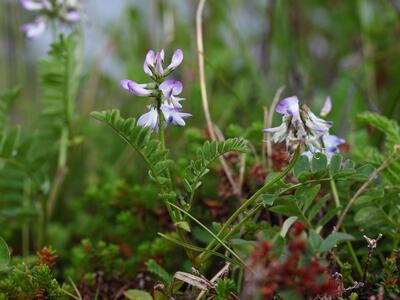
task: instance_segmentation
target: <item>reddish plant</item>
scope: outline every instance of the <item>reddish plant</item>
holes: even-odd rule
[[[40,264],[46,264],[50,269],[55,264],[58,258],[58,255],[56,255],[56,251],[52,249],[47,247],[43,247],[41,250],[36,252],[37,257]]]
[[[338,294],[339,287],[337,282],[327,273],[327,267],[315,258],[311,258],[307,252],[306,240],[298,238],[298,235],[305,230],[304,224],[298,223],[292,229],[294,239],[290,241],[285,252],[285,258],[283,261],[272,252],[273,246],[270,242],[262,241],[253,251],[250,262],[250,267],[257,274],[247,274],[247,282],[252,282],[257,281],[259,286],[245,289],[246,296],[257,294],[261,294],[262,299],[272,299],[277,293],[285,291],[290,291],[302,296],[306,299],[318,296],[334,296]]]

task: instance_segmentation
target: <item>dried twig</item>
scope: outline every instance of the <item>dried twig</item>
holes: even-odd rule
[[[395,146],[394,150],[390,156],[372,173],[368,179],[356,192],[350,200],[340,216],[336,225],[334,229],[335,232],[339,231],[339,230],[342,225],[347,214],[351,207],[357,199],[366,189],[373,180],[386,168],[394,161],[397,159],[397,155],[399,150],[400,150],[400,147],[396,146]]]
[[[208,102],[206,86],[204,64],[204,46],[203,41],[202,18],[205,4],[206,0],[200,0],[197,8],[196,15],[196,34],[198,57],[199,75],[201,94],[203,110],[206,120],[207,127],[210,137],[212,141],[218,141],[214,130],[210,112]],[[237,185],[229,168],[224,158],[220,156],[220,162],[223,169],[233,189],[235,195],[239,195],[240,192],[238,190]]]
[[[230,263],[226,263],[222,269],[215,275],[214,276],[209,282],[212,284],[213,284],[221,277],[225,276],[229,271]],[[201,291],[196,299],[197,300],[199,300],[204,296],[205,292],[206,291]]]
[[[368,255],[367,260],[364,267],[364,270],[362,278],[362,282],[364,282],[365,283],[369,265],[370,265],[371,260],[373,251],[376,247],[378,242],[382,237],[382,234],[379,234],[377,238],[375,239],[368,238],[366,235],[363,236],[366,240],[368,244]]]

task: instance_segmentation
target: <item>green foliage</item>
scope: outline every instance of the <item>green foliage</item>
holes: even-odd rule
[[[24,264],[21,264],[10,270],[8,276],[0,280],[0,296],[4,296],[7,299],[34,299],[40,295],[46,296],[50,299],[70,299],[63,290],[57,281],[51,269],[47,265],[43,264],[29,267]]]
[[[201,181],[204,176],[209,172],[209,166],[218,158],[226,153],[231,152],[242,152],[244,153],[248,151],[248,149],[244,140],[240,138],[231,138],[221,142],[211,141],[206,141],[203,145],[201,149],[197,151],[196,159],[191,161],[190,164],[186,170],[186,175],[183,180],[186,190],[190,193],[192,193],[201,186]]]
[[[21,88],[17,86],[12,89],[3,91],[0,91],[0,133],[2,132],[7,123],[9,110],[12,104],[16,99],[19,96]]]
[[[124,293],[125,298],[131,300],[153,300],[153,298],[150,294],[145,291],[141,290],[129,290]]]
[[[363,158],[377,166],[383,163],[384,160],[395,151],[398,151],[394,147],[399,147],[400,143],[400,128],[398,124],[393,120],[388,119],[384,116],[374,113],[369,112],[365,112],[358,115],[358,118],[362,123],[370,125],[385,134],[386,139],[385,148],[385,154],[380,153],[380,151],[370,147],[367,147],[367,153],[363,153]],[[398,184],[400,181],[400,156],[398,152],[394,159],[395,159],[381,174],[392,184]]]
[[[151,259],[146,262],[147,269],[152,273],[158,276],[165,284],[169,285],[171,282],[172,278],[170,274],[161,266],[155,261],[155,260]]]
[[[44,142],[47,147],[54,147],[54,142],[59,140],[63,130],[66,128],[72,132],[72,127],[75,116],[75,98],[79,82],[78,77],[78,66],[75,57],[75,39],[73,35],[66,37],[60,35],[59,40],[51,45],[51,49],[49,52],[49,58],[40,61],[40,70],[42,93],[42,100],[43,108],[40,119],[41,123],[40,132],[40,139],[42,144]]]
[[[5,268],[9,264],[10,258],[10,253],[8,247],[6,243],[3,239],[4,238],[0,237],[0,271]]]
[[[217,300],[221,300],[232,299],[231,293],[232,294],[234,294],[236,290],[236,286],[234,281],[232,279],[228,278],[224,278],[217,281],[216,288],[216,294],[214,298],[212,299]]]
[[[98,120],[104,122],[108,125],[128,144],[135,150],[137,151],[147,164],[150,170],[149,177],[161,186],[166,185],[169,181],[166,173],[171,161],[167,159],[168,151],[161,148],[158,140],[152,138],[152,131],[147,127],[136,126],[136,120],[132,118],[123,119],[120,115],[119,110],[109,110],[111,111],[96,112],[92,112],[91,116]]]

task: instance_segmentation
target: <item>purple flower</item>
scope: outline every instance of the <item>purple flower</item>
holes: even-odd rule
[[[335,153],[339,152],[339,146],[345,143],[345,140],[338,137],[334,135],[324,135],[323,137],[324,149],[329,161],[333,155]]]
[[[183,86],[181,82],[177,80],[175,80],[169,79],[160,84],[159,89],[162,91],[164,99],[168,101],[170,103],[176,108],[180,108],[183,106],[178,102],[184,100],[186,99],[184,98],[176,97],[183,91]]]
[[[27,38],[30,39],[40,36],[44,31],[46,27],[46,19],[43,17],[38,17],[33,21],[35,22],[25,24],[21,26],[21,31],[24,32]]]
[[[20,0],[21,6],[25,9],[29,11],[36,11],[39,15],[34,22],[25,24],[20,29],[25,33],[28,38],[32,38],[40,36],[44,31],[46,27],[47,23],[49,19],[54,19],[60,21],[64,23],[71,23],[78,22],[81,17],[79,10],[79,5],[78,0],[65,0],[65,2],[62,0],[57,0],[54,2],[47,0]]]
[[[192,116],[191,114],[187,113],[181,112],[181,110],[176,108],[171,104],[162,104],[161,107],[162,113],[163,111],[164,118],[167,123],[168,124],[172,124],[176,126],[185,126],[185,122],[184,119]]]
[[[45,3],[45,1],[39,1],[39,2],[31,0],[20,0],[21,6],[25,9],[31,11],[39,11],[45,9],[47,4],[49,3]]]
[[[159,118],[158,114],[157,109],[149,105],[150,111],[144,114],[138,119],[137,124],[138,126],[149,127],[154,131],[158,128]]]
[[[266,133],[273,133],[272,140],[275,143],[286,142],[287,151],[292,152],[299,144],[303,151],[309,150],[313,152],[323,148],[323,136],[328,134],[329,129],[332,125],[332,122],[326,121],[318,117],[304,104],[300,106],[298,98],[295,95],[284,99],[277,104],[275,112],[282,114],[282,124],[278,127],[266,129],[262,130]]]
[[[323,117],[327,116],[330,112],[332,108],[332,103],[331,98],[329,95],[326,99],[324,104],[321,110],[320,115]]]
[[[128,91],[137,96],[149,96],[152,94],[152,90],[148,90],[149,84],[139,84],[135,82],[130,80],[124,79],[125,80],[121,80],[120,83],[121,87]]]
[[[144,64],[144,72],[151,77],[162,78],[168,75],[180,65],[183,59],[183,54],[182,50],[178,49],[173,54],[171,62],[165,70],[163,66],[164,60],[164,50],[157,52],[150,50],[148,52]]]
[[[185,119],[193,115],[181,111],[182,106],[179,102],[186,99],[179,97],[183,90],[183,86],[180,81],[171,79],[163,80],[167,75],[178,66],[180,65],[183,59],[183,52],[179,49],[174,52],[171,63],[164,69],[163,65],[164,61],[164,51],[156,52],[151,50],[147,53],[144,64],[144,72],[151,77],[154,83],[148,83],[140,84],[130,80],[125,79],[120,81],[121,87],[135,95],[140,96],[150,96],[155,102],[149,106],[149,111],[141,116],[137,122],[137,126],[143,126],[150,127],[154,131],[158,129],[161,116],[164,121],[163,127],[167,127],[169,123],[178,126],[185,126]]]
[[[334,154],[339,152],[339,147],[340,145],[345,143],[345,140],[337,137],[338,136],[327,134],[322,137],[323,145],[323,149],[313,148],[309,150],[311,151],[307,151],[301,154],[307,156],[310,162],[312,158],[314,153],[322,152],[326,155],[328,162],[328,164],[331,160],[331,159]]]

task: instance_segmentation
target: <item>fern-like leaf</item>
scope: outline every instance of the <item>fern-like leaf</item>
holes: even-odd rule
[[[75,44],[73,36],[65,37],[61,35],[58,41],[52,44],[48,58],[40,61],[39,69],[41,78],[42,92],[42,97],[41,101],[43,105],[43,109],[41,115],[41,126],[40,130],[41,140],[46,142],[51,146],[57,145],[54,142],[59,140],[63,130],[67,128],[70,132],[74,117],[74,102],[79,81],[77,71],[77,63],[75,59]]]
[[[146,263],[146,264],[148,271],[158,276],[164,283],[168,285],[171,283],[172,277],[167,271],[154,260],[153,259],[149,259]]]
[[[240,152],[244,153],[248,151],[245,141],[241,138],[232,138],[221,142],[211,141],[213,142],[207,141],[203,144],[202,148],[198,151],[195,159],[191,161],[186,171],[185,177],[183,181],[186,189],[189,193],[193,193],[197,189],[200,187],[202,177],[206,175],[209,171],[209,166],[217,159],[221,156],[229,152]]]
[[[396,122],[378,114],[373,113],[369,112],[365,112],[358,115],[358,118],[362,123],[371,125],[380,131],[385,134],[386,138],[385,149],[386,147],[386,154],[384,155],[375,150],[371,150],[368,156],[367,156],[371,163],[376,165],[380,165],[394,150],[395,145],[400,145],[400,126]],[[393,184],[400,183],[400,156],[398,159],[390,164],[382,173],[382,174],[387,180]]]
[[[18,86],[12,89],[3,91],[0,92],[0,132],[3,130],[7,122],[7,119],[9,111],[11,105],[15,100],[18,96],[20,92],[20,87]]]
[[[151,130],[147,127],[137,126],[135,118],[129,118],[125,119],[120,116],[120,111],[115,109],[111,110],[98,112],[92,112],[91,116],[107,124],[128,144],[137,151],[147,164],[150,170],[149,174],[151,179],[153,180],[161,186],[166,185],[169,181],[167,174],[167,170],[171,162],[167,157],[168,151],[161,149],[159,141],[153,138]]]

